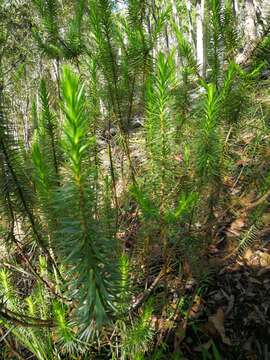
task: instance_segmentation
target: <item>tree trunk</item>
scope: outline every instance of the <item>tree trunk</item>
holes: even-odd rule
[[[199,74],[204,77],[205,69],[205,56],[204,41],[203,30],[204,16],[205,0],[197,0],[196,9],[196,26],[197,44],[196,49],[197,57],[197,61],[199,69]]]
[[[256,19],[256,13],[254,4],[253,0],[245,0],[244,11],[244,32],[245,36],[244,43],[245,45],[242,53],[241,53],[237,56],[236,61],[239,65],[245,63],[246,59],[248,59],[254,47],[257,38]]]
[[[246,0],[245,5],[245,28],[246,40],[248,43],[251,42],[253,43],[256,40],[257,36],[256,26],[255,22],[256,16],[255,8],[253,0]]]
[[[234,15],[237,16],[238,16],[239,10],[238,0],[233,0],[233,7]]]

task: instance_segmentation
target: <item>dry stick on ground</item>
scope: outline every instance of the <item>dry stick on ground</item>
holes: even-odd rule
[[[269,202],[270,196],[270,188],[266,193],[250,204],[243,209],[241,210],[239,215],[246,215],[247,212],[251,211],[258,206],[261,205],[266,202]]]
[[[270,188],[265,194],[260,197],[255,201],[247,206],[241,211],[240,212],[239,216],[243,216],[247,215],[247,213],[251,211],[258,206],[264,204],[264,203],[269,201],[270,195]]]
[[[248,211],[250,211],[254,209],[256,207],[263,204],[264,202],[268,201],[268,199],[270,196],[270,188],[267,192],[254,202],[252,203],[243,210]]]
[[[132,305],[131,308],[131,310],[136,310],[144,301],[148,299],[154,289],[162,278],[164,276],[170,272],[170,270],[162,268],[157,276],[149,288],[145,290],[142,294],[140,294]]]
[[[27,327],[36,327],[38,328],[43,327],[50,328],[55,327],[55,323],[52,319],[46,320],[36,318],[28,316],[24,314],[22,314],[16,313],[0,305],[0,318],[2,318],[6,321],[18,326]],[[25,320],[21,319],[24,318]]]

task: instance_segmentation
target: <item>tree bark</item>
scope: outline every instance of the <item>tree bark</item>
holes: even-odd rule
[[[253,0],[245,0],[244,11],[244,31],[245,37],[244,41],[245,45],[242,53],[241,53],[237,56],[236,61],[239,65],[245,62],[245,59],[249,57],[249,55],[253,48],[257,38],[256,16],[256,12]]]
[[[234,15],[237,16],[238,16],[239,10],[238,0],[233,0],[233,7]]]
[[[195,39],[194,28],[192,18],[192,5],[191,0],[187,0],[186,6],[187,6],[188,17],[188,21],[189,37],[189,41],[195,51],[196,48],[196,43]]]
[[[205,0],[197,0],[196,9],[196,34],[197,36],[196,41],[196,45],[197,61],[199,69],[199,74],[204,77],[205,69],[205,59],[204,38],[204,31],[203,27],[204,21],[204,16]]]

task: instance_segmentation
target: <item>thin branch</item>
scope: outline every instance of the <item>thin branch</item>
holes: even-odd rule
[[[1,317],[5,320],[12,323],[12,324],[25,327],[35,327],[39,328],[43,327],[50,328],[57,326],[56,325],[52,319],[46,320],[41,319],[32,317],[24,314],[19,314],[8,309],[0,305],[1,310],[0,311],[0,319]]]
[[[165,270],[163,267],[160,272],[155,279],[149,288],[146,289],[143,293],[139,295],[135,301],[131,306],[131,310],[135,310],[138,309],[143,302],[146,301],[153,291],[163,277],[170,272],[169,270]]]

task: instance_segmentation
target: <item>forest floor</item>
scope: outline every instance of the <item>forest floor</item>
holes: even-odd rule
[[[153,325],[157,331],[157,348],[162,348],[161,352],[157,351],[148,359],[177,359],[181,360],[212,359],[266,360],[270,359],[270,250],[270,227],[266,227],[257,237],[253,244],[244,251],[241,256],[236,254],[232,239],[225,237],[215,245],[210,245],[208,254],[201,258],[201,265],[205,272],[198,281],[186,259],[184,261],[181,273],[173,270],[159,280],[159,284],[155,283],[159,274],[156,270],[156,277],[152,276],[149,282],[156,285],[153,294],[156,302],[160,297],[160,302],[164,304],[162,311],[158,310],[158,315],[153,315]],[[164,293],[167,298],[164,302]]]
[[[181,272],[176,268],[164,276],[160,276],[162,255],[158,246],[151,249],[150,261],[154,263],[152,273],[150,270],[145,279],[143,273],[141,281],[147,289],[154,284],[152,294],[156,301],[159,297],[164,307],[159,309],[153,317],[152,324],[158,332],[157,347],[163,349],[150,356],[150,360],[159,359],[225,359],[254,360],[259,359],[266,360],[270,359],[270,228],[270,209],[266,205],[260,229],[250,227],[250,211],[257,198],[253,190],[248,188],[239,196],[240,206],[234,215],[226,213],[219,223],[222,228],[213,233],[213,242],[200,254],[201,260],[195,264],[196,272],[192,273],[194,264],[190,264],[188,258],[183,257]],[[239,169],[240,175],[233,179],[233,185],[227,183],[229,191],[233,194],[241,191],[241,167],[245,166],[248,161],[244,150],[252,139],[249,133],[241,139],[245,143],[239,145],[240,151]],[[128,248],[133,246],[139,226],[135,216],[131,221],[130,229],[126,233],[122,234]],[[137,129],[131,140],[132,152],[138,163],[143,163],[143,156],[139,150],[140,129]],[[246,231],[255,231],[251,236],[251,241],[246,243],[241,248],[240,235]],[[268,162],[268,154],[264,159]],[[121,196],[121,187],[118,195]],[[199,271],[199,281],[197,275]]]
[[[207,358],[222,359],[269,359],[270,351],[270,276],[270,227],[261,233],[256,242],[239,257],[228,262],[230,240],[225,240],[216,247],[211,247],[209,263],[213,265],[214,272],[207,286],[201,295],[197,297],[190,310],[189,320],[184,339],[180,346],[187,359]]]

